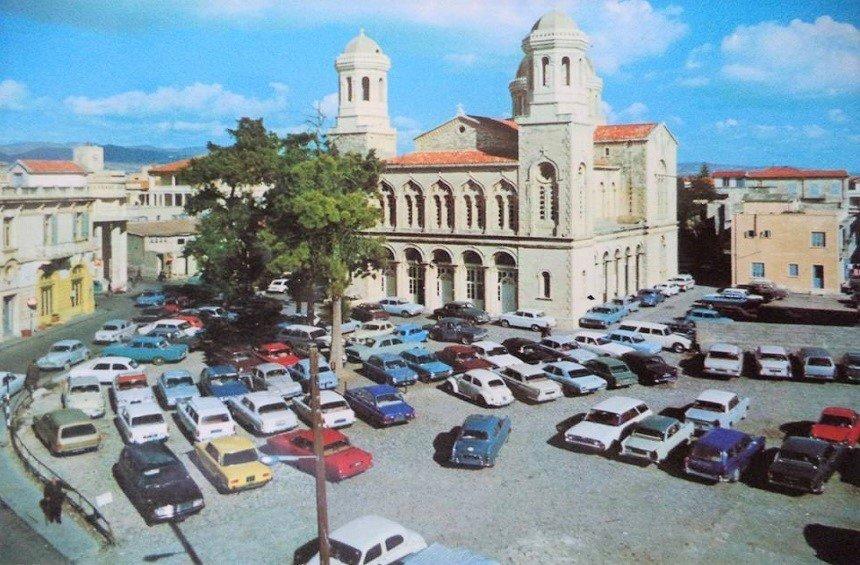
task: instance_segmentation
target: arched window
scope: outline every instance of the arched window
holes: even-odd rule
[[[539,165],[537,173],[538,191],[539,202],[538,213],[539,219],[544,220],[550,219],[557,222],[558,218],[558,188],[556,180],[556,169],[551,163],[545,162]]]
[[[353,98],[353,87],[352,80],[351,76],[346,78],[347,88],[347,100],[351,102]]]
[[[551,298],[551,276],[549,272],[545,271],[541,273],[541,296],[544,298]]]
[[[464,195],[464,199],[466,216],[466,225],[468,228],[472,228],[474,219],[473,215],[472,198],[468,195]]]
[[[434,202],[436,222],[436,227],[441,229],[443,220],[442,207],[443,203],[442,201],[442,197],[438,195],[434,195]]]
[[[546,87],[548,85],[549,57],[543,57],[541,61],[541,68],[542,86]]]
[[[570,59],[567,57],[562,57],[562,70],[564,81],[565,86],[571,86]]]
[[[370,79],[367,77],[362,77],[362,98],[365,102],[370,100]]]
[[[505,225],[504,219],[505,213],[505,203],[503,195],[496,195],[496,203],[498,215],[497,222],[497,227],[500,229],[504,229]]]

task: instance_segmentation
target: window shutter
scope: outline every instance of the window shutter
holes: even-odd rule
[[[51,243],[55,245],[58,243],[58,220],[56,215],[52,215],[50,220],[51,226]]]
[[[90,225],[90,221],[89,212],[83,212],[82,217],[81,236],[83,240],[89,240]]]

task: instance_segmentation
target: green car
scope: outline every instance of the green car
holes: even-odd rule
[[[127,357],[139,362],[147,362],[159,365],[165,362],[178,362],[185,358],[188,352],[188,346],[183,344],[171,344],[162,337],[139,336],[126,343],[119,343],[106,347],[102,352],[102,356],[112,356]]]
[[[618,388],[630,386],[638,382],[638,377],[623,361],[609,357],[604,356],[589,360],[583,363],[584,366],[590,369],[598,376],[606,380],[608,384],[608,388]]]

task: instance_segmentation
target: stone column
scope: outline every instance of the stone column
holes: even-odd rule
[[[397,297],[407,297],[409,294],[408,267],[408,263],[404,261],[395,262],[396,282]]]
[[[501,314],[501,305],[498,296],[499,279],[498,274],[498,269],[494,264],[485,268],[483,273],[484,279],[485,309],[489,314],[494,315]]]
[[[128,245],[126,226],[123,224],[117,224],[112,227],[110,234],[111,256],[110,275],[112,290],[126,290],[128,283],[128,261],[127,257]]]
[[[462,264],[454,264],[454,273],[453,277],[454,287],[454,300],[459,301],[466,300],[466,267]]]
[[[437,291],[438,271],[437,267],[431,263],[423,263],[424,273],[424,288],[425,306],[428,312],[431,312],[435,309],[441,307],[441,299]]]

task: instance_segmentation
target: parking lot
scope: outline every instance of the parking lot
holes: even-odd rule
[[[860,525],[860,503],[856,459],[833,477],[823,495],[796,495],[765,487],[760,465],[742,483],[712,485],[684,475],[676,461],[661,467],[644,467],[601,456],[567,449],[559,439],[561,433],[592,405],[612,395],[634,396],[646,402],[654,411],[676,416],[705,388],[722,388],[750,397],[750,413],[739,429],[768,438],[768,448],[776,448],[785,433],[803,433],[825,405],[859,406],[860,387],[839,383],[777,382],[743,378],[724,383],[685,374],[676,384],[608,391],[536,405],[519,402],[500,409],[485,409],[438,389],[436,385],[418,384],[404,393],[417,412],[417,419],[403,426],[379,430],[360,421],[344,431],[354,444],[373,453],[374,465],[367,473],[328,487],[329,516],[333,528],[363,514],[381,514],[421,533],[427,540],[466,547],[508,563],[614,562],[621,561],[810,562]],[[221,496],[189,458],[192,446],[172,421],[169,448],[179,454],[204,493],[207,508],[178,526],[181,533],[205,563],[291,561],[296,550],[315,536],[314,478],[287,465],[276,465],[274,481],[260,489]],[[109,492],[113,500],[102,508],[117,535],[118,543],[93,559],[104,562],[153,560],[179,562],[187,560],[181,541],[167,524],[148,528],[113,480],[110,469],[123,445],[110,415],[96,423],[107,438],[99,452],[53,459],[29,431],[26,442],[90,499]],[[476,471],[452,468],[445,464],[455,429],[468,414],[489,412],[511,416],[514,429],[495,467]],[[695,298],[709,289],[698,288],[634,315],[636,319],[661,321],[683,314]],[[510,336],[537,337],[533,332],[490,326],[490,339],[500,342]],[[58,391],[34,403],[33,412],[38,414],[60,406]],[[771,343],[792,342],[790,326],[778,326],[766,337]],[[194,353],[179,365],[197,376],[203,365],[202,354]],[[369,383],[352,365],[345,372],[346,387]],[[150,385],[164,368],[146,366]],[[679,365],[682,355],[664,352],[665,359]],[[427,347],[435,350],[447,345],[430,342]],[[841,328],[841,332],[859,332],[858,328]],[[258,446],[266,440],[255,436]]]

